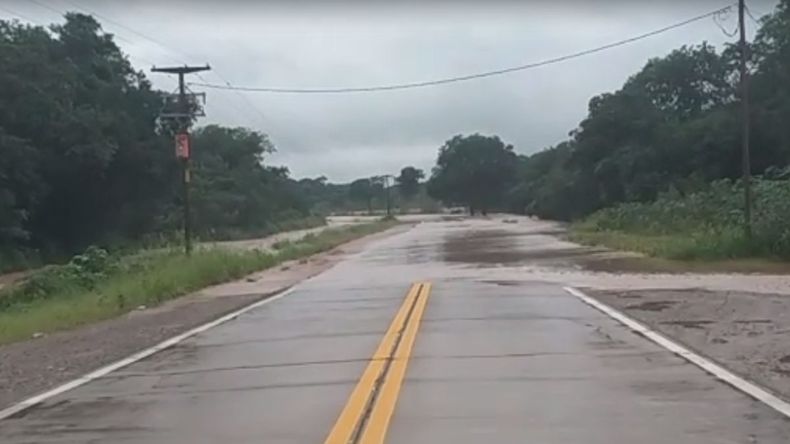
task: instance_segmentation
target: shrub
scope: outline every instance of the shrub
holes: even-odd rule
[[[746,239],[743,228],[743,187],[741,183],[723,180],[712,183],[705,189],[685,196],[673,191],[661,195],[652,203],[626,203],[600,210],[574,226],[578,232],[615,232],[647,236],[664,236],[658,242],[671,243],[670,238],[677,238],[680,242],[676,247],[664,249],[654,249],[658,255],[688,259],[698,257],[708,258],[762,256],[790,258],[790,180],[771,180],[759,178],[753,182],[754,203],[752,223],[752,239]],[[644,247],[635,249],[645,251]]]

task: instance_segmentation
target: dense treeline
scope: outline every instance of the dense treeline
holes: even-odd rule
[[[517,171],[518,161],[513,146],[507,145],[496,136],[473,135],[467,136],[457,135],[446,142],[439,150],[437,161],[427,185],[428,193],[448,205],[459,205],[467,207],[473,216],[478,210],[485,216],[489,210],[502,208],[507,202],[508,191],[517,180]]]
[[[382,175],[359,178],[347,183],[331,183],[324,177],[302,179],[298,181],[298,187],[312,211],[322,215],[357,213],[381,213],[386,211],[388,198],[392,211],[404,213],[413,212],[439,212],[439,203],[427,195],[426,184],[422,182],[425,172],[412,166],[407,166],[402,168],[398,175]]]
[[[172,132],[157,118],[163,102],[163,92],[154,89],[143,73],[134,68],[112,39],[91,16],[70,13],[63,24],[45,28],[0,20],[0,266],[19,260],[25,251],[50,256],[72,253],[92,244],[110,245],[135,241],[149,235],[174,232],[181,223],[179,174],[173,151]],[[283,221],[299,219],[309,214],[309,204],[299,199],[298,186],[285,169],[263,166],[264,156],[275,149],[265,135],[252,131],[211,126],[197,130],[193,136],[195,220],[199,235],[227,236],[246,231],[267,231]]]
[[[682,195],[706,189],[709,183],[721,179],[737,179],[741,174],[740,108],[738,90],[738,46],[728,46],[719,52],[707,43],[681,47],[664,57],[652,59],[617,91],[596,96],[590,100],[588,115],[571,134],[570,139],[556,146],[520,159],[518,177],[508,195],[509,209],[549,218],[571,220],[622,202],[654,201],[661,193],[672,191]],[[763,19],[755,39],[749,46],[751,79],[752,171],[758,175],[770,168],[782,168],[790,163],[790,18],[790,0],[782,0],[774,13]]]

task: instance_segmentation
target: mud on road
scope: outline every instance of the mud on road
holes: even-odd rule
[[[524,218],[514,218],[509,221],[495,220],[482,224],[478,223],[472,232],[460,230],[445,237],[443,259],[466,269],[486,268],[486,281],[503,285],[522,285],[529,282],[548,282],[579,287],[586,293],[642,322],[673,339],[720,363],[728,369],[760,384],[790,401],[790,276],[777,271],[786,271],[787,264],[776,264],[760,274],[729,272],[726,264],[687,264],[677,261],[657,260],[636,254],[583,246],[566,241],[563,225]],[[520,270],[516,275],[512,271],[512,266]]]
[[[641,321],[656,330],[717,361],[729,369],[772,390],[786,399],[790,399],[790,296],[778,294],[760,294],[744,292],[694,290],[659,290],[616,291],[586,290],[587,294]]]

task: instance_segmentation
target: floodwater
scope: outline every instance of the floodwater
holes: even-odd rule
[[[456,271],[462,275],[465,268],[485,268],[489,280],[541,281],[602,290],[633,289],[701,289],[731,291],[744,291],[771,294],[790,294],[790,276],[786,274],[715,272],[696,273],[681,271],[684,264],[647,258],[635,253],[613,251],[601,248],[583,246],[563,239],[564,230],[562,224],[523,217],[508,217],[460,221],[443,228],[442,257],[424,257],[425,262],[440,259],[456,265]],[[513,269],[520,271],[514,277]],[[664,272],[668,267],[674,272]]]

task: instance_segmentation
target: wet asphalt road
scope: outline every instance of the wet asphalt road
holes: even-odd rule
[[[290,295],[254,310],[154,356],[47,401],[37,407],[0,422],[0,444],[39,443],[324,443],[399,311],[413,282],[429,282],[433,285],[425,302],[402,384],[395,391],[397,402],[387,428],[387,443],[667,443],[790,443],[790,423],[778,414],[616,323],[551,283],[518,281],[519,267],[531,254],[529,236],[510,239],[503,232],[516,229],[496,221],[426,222],[409,231],[379,241],[330,270],[295,287]],[[418,309],[412,309],[405,325],[413,324]],[[495,269],[497,280],[489,279]]]

